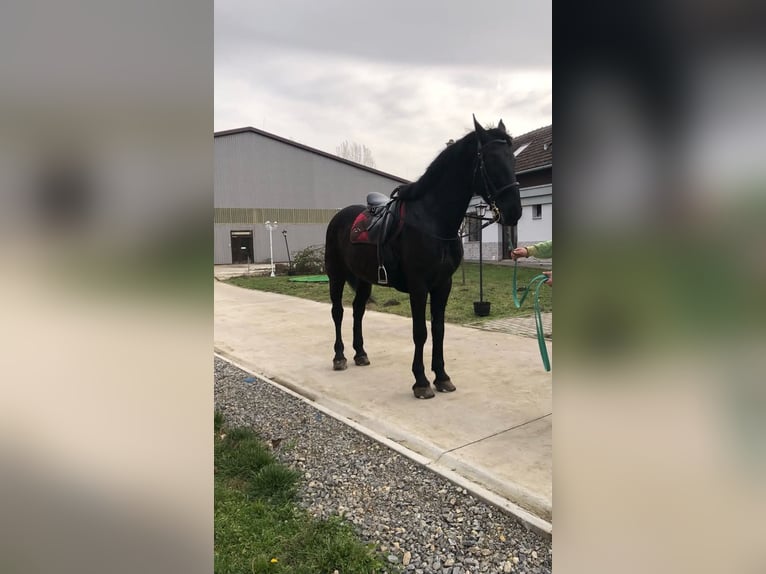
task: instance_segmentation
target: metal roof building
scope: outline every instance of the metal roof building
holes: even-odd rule
[[[277,221],[279,225],[273,236],[275,261],[288,261],[288,256],[282,231],[286,230],[291,254],[308,246],[324,244],[326,224],[336,212],[347,205],[364,203],[366,194],[375,191],[388,195],[394,188],[407,180],[380,171],[251,127],[215,132],[214,145],[214,264],[266,262],[269,258],[269,235],[265,221]]]

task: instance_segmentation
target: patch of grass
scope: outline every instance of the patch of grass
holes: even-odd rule
[[[483,300],[491,302],[491,312],[488,317],[480,318],[475,315],[473,309],[473,302],[479,300],[479,264],[464,262],[465,270],[465,284],[462,279],[463,270],[459,268],[453,276],[453,285],[446,311],[446,322],[458,324],[473,323],[513,316],[530,316],[533,312],[533,302],[530,294],[521,309],[515,309],[512,298],[512,288],[513,266],[490,264],[483,264]],[[327,283],[311,283],[289,282],[287,277],[236,277],[226,282],[242,287],[283,294],[323,302],[329,302],[329,288]],[[374,285],[371,299],[382,303],[368,302],[368,309],[410,317],[409,295],[390,288]],[[540,290],[540,305],[543,312],[552,311],[552,288],[544,285]],[[541,272],[537,269],[518,267],[518,287],[526,286],[529,280]],[[344,290],[344,306],[351,307],[354,295],[353,290],[346,286]]]
[[[338,572],[366,574],[397,571],[375,554],[372,546],[363,544],[356,536],[351,526],[338,517],[318,521],[296,506],[295,495],[299,473],[277,462],[269,450],[250,429],[227,429],[221,415],[216,413],[215,458],[215,572],[222,574],[309,574]]]
[[[299,475],[297,472],[283,465],[275,463],[270,463],[260,468],[250,482],[248,492],[257,497],[276,499],[292,499],[294,495]]]
[[[240,427],[228,429],[221,438],[225,440],[224,445],[235,447],[244,441],[258,442],[258,437],[251,429]]]
[[[372,547],[362,545],[343,521],[337,517],[333,517],[327,520],[314,522],[293,539],[296,562],[301,563],[310,561],[316,563],[316,569],[312,572],[325,572],[332,573],[336,568],[340,572],[372,572],[368,558],[372,551]],[[366,569],[358,569],[350,568],[346,570],[338,568],[337,564],[357,564],[361,567],[367,563]],[[391,571],[391,566],[380,563],[379,567]]]
[[[261,469],[276,462],[272,452],[259,440],[253,436],[239,439],[226,434],[223,440],[219,438],[220,447],[215,454],[215,471],[223,477],[232,478],[239,478],[245,480],[252,480],[257,476]]]

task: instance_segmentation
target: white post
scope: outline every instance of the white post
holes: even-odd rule
[[[275,278],[275,269],[273,257],[273,249],[272,232],[272,228],[273,227],[269,226],[270,251],[271,268],[271,272],[270,276]]]
[[[269,231],[270,247],[271,271],[270,277],[275,277],[275,268],[273,256],[273,249],[272,232],[278,225],[277,221],[272,222],[270,221],[266,221],[265,224]]]

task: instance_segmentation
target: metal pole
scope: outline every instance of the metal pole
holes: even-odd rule
[[[479,244],[480,266],[480,302],[483,302],[483,250],[482,246],[483,242],[483,228],[481,224],[483,222],[483,218],[478,221],[480,221],[480,239]]]
[[[459,231],[461,238],[461,244],[464,245],[462,237],[465,235],[467,228],[467,221],[464,217],[463,223],[462,223]],[[463,258],[460,265],[462,274],[462,285],[465,285],[465,258]],[[447,145],[451,145],[448,141]]]
[[[287,237],[287,230],[283,229],[282,233],[284,237],[288,259],[288,275],[292,275],[292,268],[291,259],[288,242]]]

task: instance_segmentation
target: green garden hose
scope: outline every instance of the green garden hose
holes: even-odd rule
[[[514,305],[517,309],[521,307],[530,291],[534,287],[534,312],[538,344],[545,371],[551,371],[550,362],[546,345],[545,344],[541,314],[539,300],[539,292],[540,288],[548,279],[547,275],[541,274],[537,275],[532,278],[525,289],[520,300],[517,295],[517,269],[518,265],[516,261],[514,267],[512,287],[513,293],[513,301]]]

